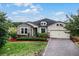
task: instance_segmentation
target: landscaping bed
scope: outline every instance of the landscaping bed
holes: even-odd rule
[[[18,35],[15,33],[10,34],[11,37],[9,39],[9,41],[15,42],[16,41],[47,41],[48,35],[47,33],[38,33],[37,36],[29,37]]]
[[[79,42],[79,37],[76,36],[72,36],[71,39],[73,42]]]
[[[19,38],[11,38],[8,40],[14,42],[17,41],[47,41],[47,38],[43,38],[35,37],[21,37]]]
[[[71,39],[76,45],[77,46],[79,47],[79,37],[78,36],[75,36],[71,37]]]
[[[34,42],[30,41],[32,42],[8,42],[4,45],[6,46],[3,46],[0,50],[0,55],[3,56],[35,56],[42,55],[42,51],[45,49],[47,42]]]

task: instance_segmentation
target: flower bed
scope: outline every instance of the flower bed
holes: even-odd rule
[[[10,41],[16,41],[16,38],[11,38]]]

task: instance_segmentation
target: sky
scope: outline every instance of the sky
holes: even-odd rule
[[[0,11],[5,12],[7,17],[9,17],[7,18],[14,22],[23,22],[32,21],[36,21],[41,19],[46,18],[58,21],[63,21],[67,20],[66,15],[75,14],[77,14],[77,11],[79,7],[79,3],[0,3]]]

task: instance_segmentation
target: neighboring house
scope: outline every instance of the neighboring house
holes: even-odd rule
[[[65,24],[63,22],[51,20],[46,18],[44,19],[33,22],[29,22],[21,23],[21,24],[17,26],[17,35],[30,37],[34,36],[38,33],[46,33],[50,36],[48,37],[55,38],[69,38],[70,36],[67,32],[66,34],[67,30],[64,28]]]

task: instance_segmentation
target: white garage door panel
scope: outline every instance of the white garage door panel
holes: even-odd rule
[[[50,37],[55,38],[69,38],[71,36],[69,34],[64,32],[65,31],[50,31]]]

